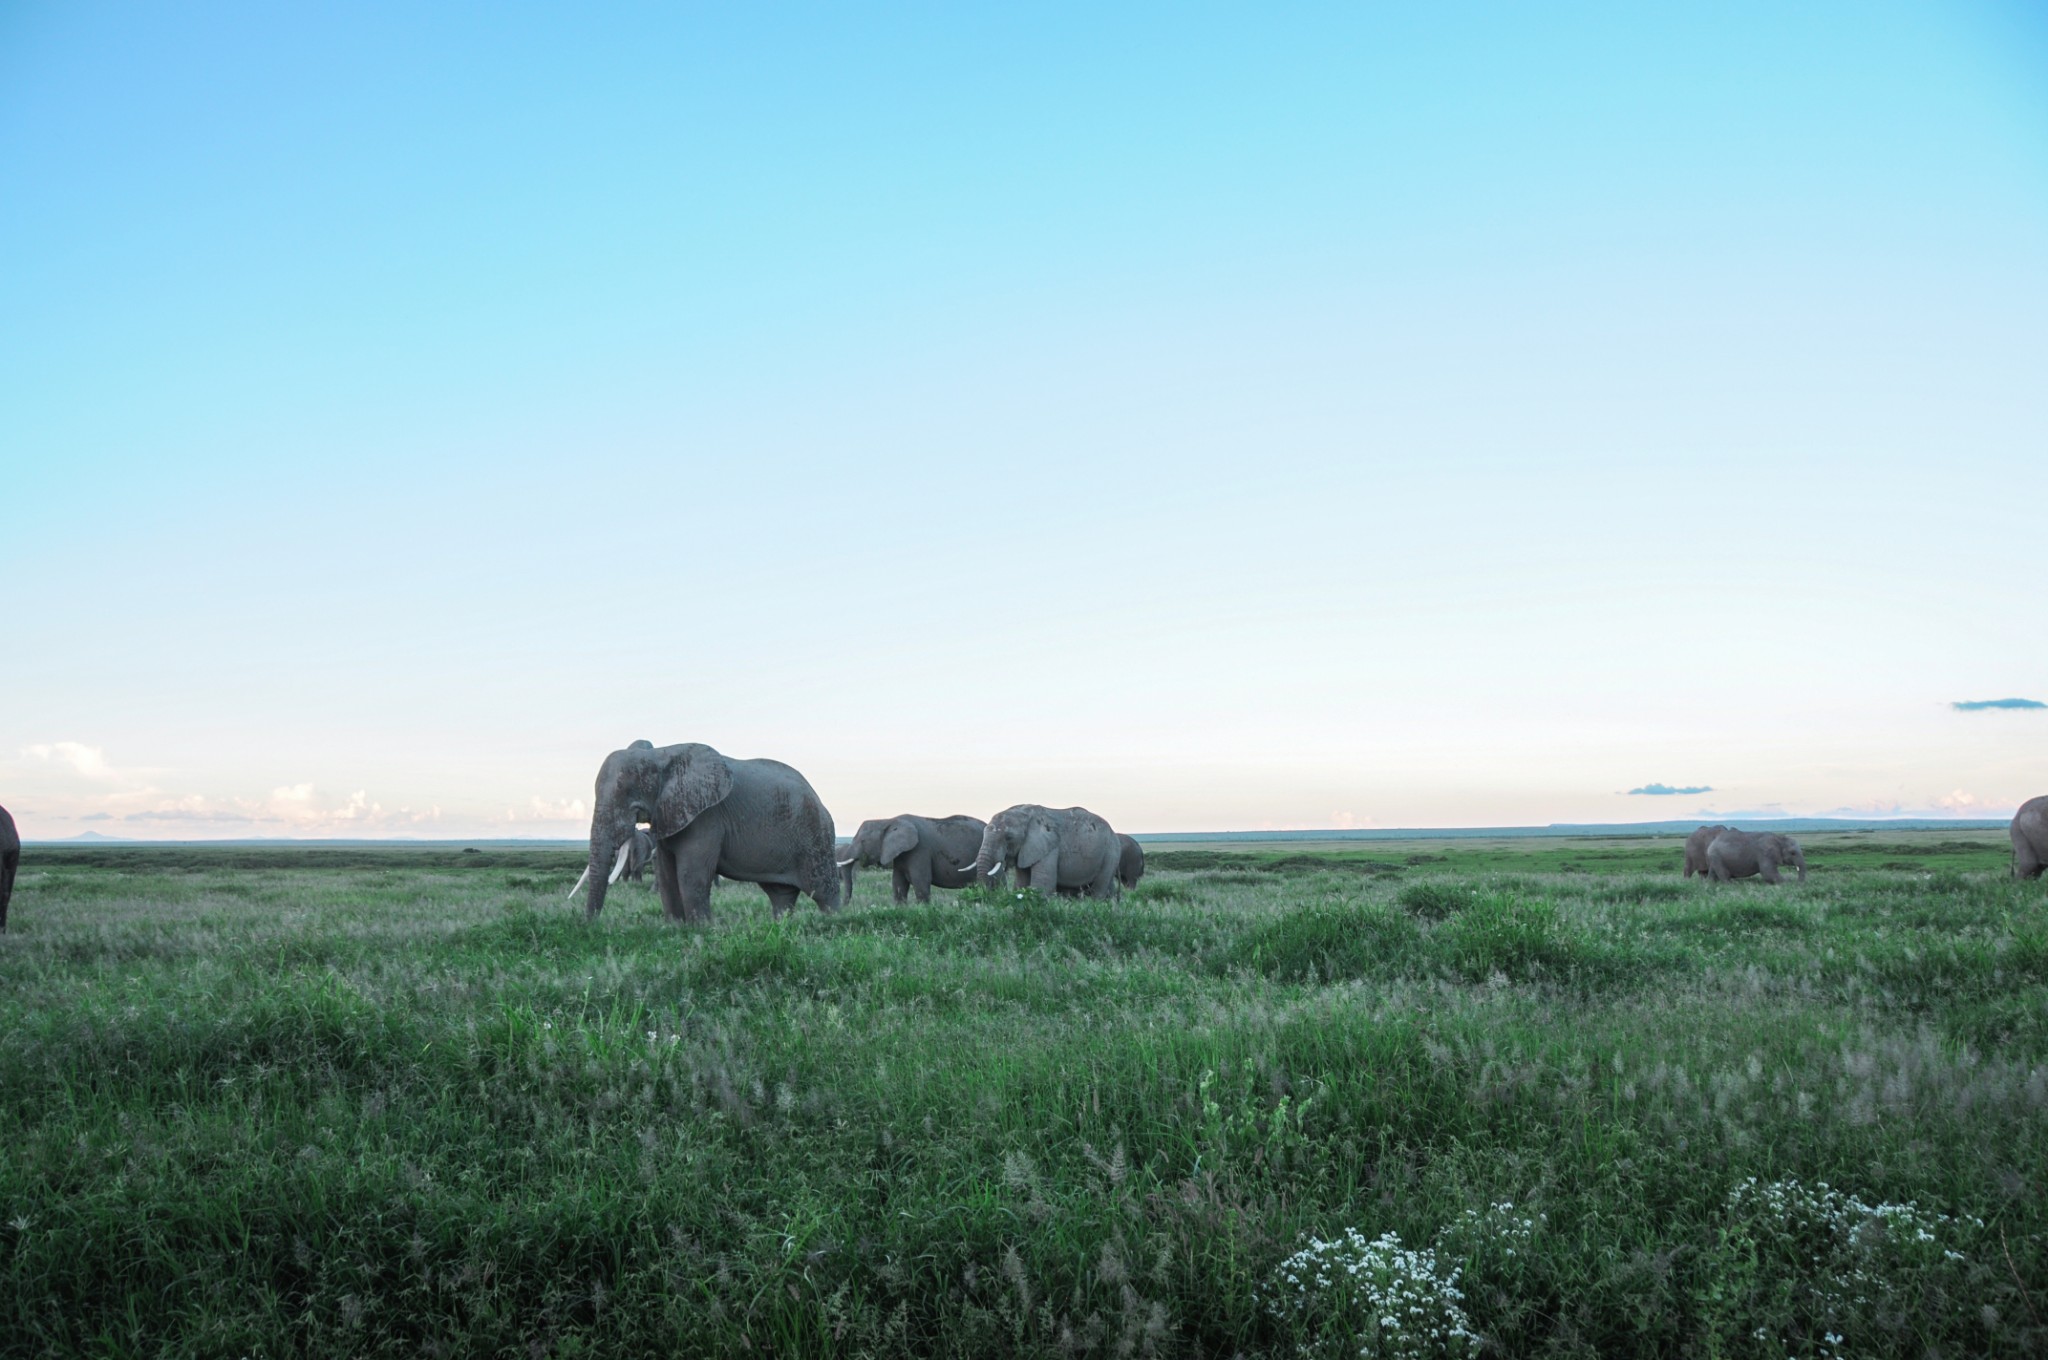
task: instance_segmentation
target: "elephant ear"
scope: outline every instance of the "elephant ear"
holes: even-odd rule
[[[704,812],[728,796],[733,786],[732,772],[724,758],[707,746],[693,744],[680,748],[679,754],[672,759],[658,795],[655,822],[655,834],[664,838],[678,833]]]
[[[878,862],[884,867],[890,866],[896,858],[914,848],[917,838],[915,829],[904,821],[890,822],[882,839]]]
[[[1055,850],[1056,842],[1052,828],[1043,820],[1034,820],[1024,838],[1015,860],[1016,865],[1020,868],[1028,869],[1034,866]]]

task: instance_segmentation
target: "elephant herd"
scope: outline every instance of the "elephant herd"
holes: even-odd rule
[[[761,885],[776,917],[788,911],[802,893],[830,912],[850,896],[857,867],[889,868],[895,902],[929,901],[931,890],[996,883],[1008,869],[1019,888],[1113,899],[1143,875],[1143,849],[1091,811],[1022,804],[1005,809],[988,822],[965,816],[934,818],[910,815],[864,822],[843,852],[837,844],[833,819],[802,773],[776,760],[730,758],[701,743],[656,747],[644,740],[607,755],[596,778],[587,865],[569,895],[588,885],[587,915],[600,913],[609,887],[624,876],[639,877],[651,862],[663,910],[672,920],[709,920],[711,891],[719,878]]]
[[[800,772],[776,760],[728,758],[705,744],[688,743],[658,748],[643,739],[606,757],[597,777],[587,865],[569,896],[589,883],[588,916],[600,913],[608,887],[626,874],[638,879],[651,863],[663,908],[671,919],[708,921],[711,889],[719,877],[761,885],[778,917],[803,893],[829,912],[850,897],[857,867],[889,868],[895,902],[929,901],[931,889],[998,884],[1007,870],[1018,888],[1053,894],[1113,898],[1143,876],[1145,855],[1137,843],[1085,808],[1053,809],[1027,803],[1006,808],[987,822],[968,816],[933,818],[910,815],[864,822],[844,849],[838,847],[832,817]],[[1788,864],[1806,881],[1806,863],[1799,843],[1786,835],[1702,825],[1686,840],[1683,873],[1723,881],[1755,876],[1775,885]],[[2031,880],[2048,869],[2048,794],[2023,803],[2010,823],[2014,876]],[[0,807],[0,932],[4,932],[21,846],[12,816]]]

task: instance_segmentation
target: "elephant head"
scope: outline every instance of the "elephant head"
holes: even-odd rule
[[[1797,881],[1803,885],[1807,880],[1807,868],[1802,849],[1797,841],[1788,835],[1775,834],[1778,845],[1780,863],[1790,863],[1797,868]]]
[[[898,857],[915,847],[918,839],[917,829],[903,818],[873,819],[863,822],[838,862],[840,867],[863,866],[891,867]]]
[[[612,752],[603,762],[596,781],[588,860],[584,875],[591,886],[586,915],[593,918],[601,911],[608,886],[625,871],[639,822],[649,822],[656,841],[675,835],[732,791],[734,775],[725,757],[709,747],[692,743],[660,748],[639,740],[627,748]]]
[[[1019,805],[1000,812],[987,825],[974,866],[976,880],[985,880],[1008,864],[1027,871],[1059,847],[1059,831],[1045,809],[1031,805]]]

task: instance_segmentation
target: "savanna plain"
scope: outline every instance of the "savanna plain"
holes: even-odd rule
[[[1681,880],[1676,838],[1153,847],[1149,876],[1117,904],[975,890],[895,907],[885,874],[865,873],[847,910],[771,919],[757,888],[721,886],[709,927],[667,924],[649,888],[621,887],[594,925],[564,899],[581,850],[30,848],[0,955],[0,1353],[124,1356],[441,1355],[1452,1355],[1883,1356],[2040,1354],[2048,1345],[2048,884],[2012,882],[2002,835],[1884,832],[1805,839],[1812,880],[1780,887]]]

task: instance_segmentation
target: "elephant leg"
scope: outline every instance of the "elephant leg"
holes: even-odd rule
[[[855,867],[851,864],[847,864],[839,869],[841,881],[841,901],[850,904],[853,893]]]
[[[1765,884],[1778,885],[1782,882],[1776,861],[1766,859],[1759,864],[1759,876]]]
[[[8,906],[19,863],[19,851],[10,851],[0,856],[0,934],[6,931]]]
[[[2033,850],[2031,846],[2024,844],[2015,837],[2013,873],[2014,877],[2021,880],[2030,880],[2041,876],[2044,869],[2043,861]],[[4,928],[4,892],[0,892],[0,928]]]
[[[931,865],[928,856],[919,854],[910,865],[908,875],[909,885],[920,904],[929,904],[931,899],[932,881]]]
[[[770,902],[772,916],[778,920],[789,913],[795,906],[799,890],[794,885],[776,884],[761,884]]]
[[[693,839],[686,835],[658,858],[657,881],[662,890],[664,909],[670,919],[706,923],[711,920],[710,897],[717,878],[717,841],[707,838]]]
[[[908,900],[910,888],[910,876],[904,856],[899,856],[892,864],[892,899],[895,905],[904,905]]]

